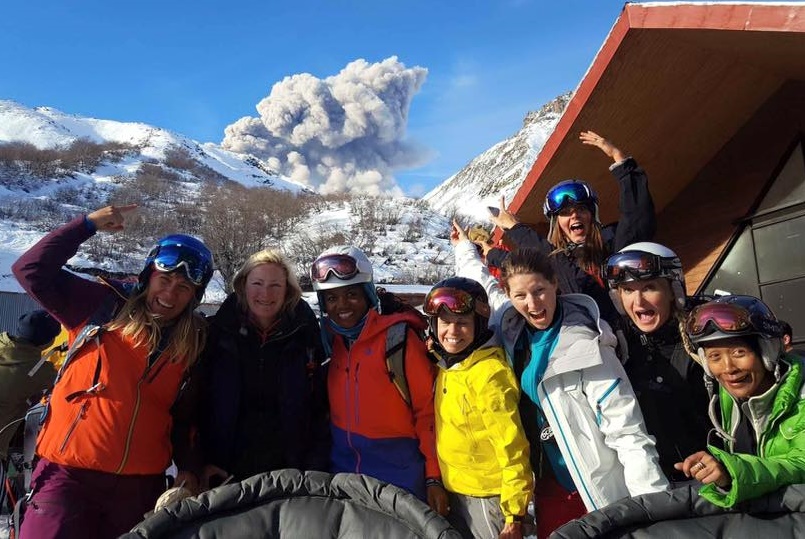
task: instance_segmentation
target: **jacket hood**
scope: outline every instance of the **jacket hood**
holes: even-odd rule
[[[39,347],[17,341],[13,341],[7,331],[0,333],[0,365],[8,366],[25,364],[29,363],[34,364],[39,361],[41,357],[42,347]]]
[[[571,370],[575,370],[602,363],[599,344],[615,348],[617,340],[609,325],[600,318],[599,308],[593,299],[583,294],[566,294],[558,296],[557,300],[562,309],[563,316],[558,342],[551,356],[551,362],[546,370],[545,377]],[[515,346],[520,334],[525,328],[525,321],[511,304],[509,301],[495,313],[491,325],[500,327],[499,332],[510,363],[513,356]]]

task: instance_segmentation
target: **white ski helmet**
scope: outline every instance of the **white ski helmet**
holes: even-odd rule
[[[365,254],[359,248],[343,245],[330,248],[325,251],[315,260],[310,269],[311,282],[315,291],[320,291],[338,288],[355,284],[368,283],[373,283],[373,269],[371,263]]]
[[[662,277],[669,280],[677,309],[684,309],[686,302],[686,297],[684,275],[680,259],[674,251],[660,244],[652,242],[638,242],[625,247],[608,258],[602,268],[603,276],[607,283],[611,300],[620,314],[626,314],[618,290],[618,285],[625,282],[648,280]]]

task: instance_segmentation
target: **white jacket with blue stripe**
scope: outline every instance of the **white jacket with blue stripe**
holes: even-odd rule
[[[616,338],[606,322],[600,319],[598,308],[591,297],[581,294],[559,295],[563,316],[558,340],[537,390],[540,406],[546,415],[569,471],[588,510],[595,510],[622,498],[669,489],[669,485],[660,468],[653,437],[647,434],[641,413],[629,381],[615,352]],[[456,245],[456,269],[458,275],[476,280],[485,287],[493,310],[490,325],[503,343],[508,359],[512,362],[514,346],[526,322],[513,307],[498,283],[478,257],[474,245],[466,241]]]

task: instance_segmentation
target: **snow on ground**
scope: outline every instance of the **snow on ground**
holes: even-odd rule
[[[0,100],[0,143],[8,141],[24,141],[41,148],[64,147],[79,138],[87,138],[96,142],[114,141],[133,145],[139,148],[116,163],[104,162],[93,173],[76,173],[69,177],[32,181],[23,188],[0,188],[0,201],[8,207],[35,197],[50,200],[63,200],[66,193],[78,197],[74,203],[92,207],[92,200],[100,201],[125,178],[133,177],[144,161],[165,158],[166,150],[179,146],[200,163],[231,179],[249,187],[268,186],[299,192],[307,187],[273,174],[267,165],[247,155],[232,153],[212,143],[201,144],[178,134],[142,123],[103,120],[66,114],[50,107],[30,108],[13,101]],[[376,283],[396,283],[415,282],[427,273],[426,279],[434,280],[452,271],[452,249],[448,241],[449,223],[447,219],[410,199],[386,198],[375,203],[378,215],[370,225],[359,217],[359,212],[347,202],[333,202],[308,217],[277,245],[294,260],[297,270],[302,274],[320,251],[336,242],[354,244],[363,247],[373,264]],[[33,230],[29,224],[0,220],[0,291],[22,291],[9,270],[13,262],[46,232]],[[125,267],[117,260],[105,260],[99,265],[79,255],[70,261],[71,266],[99,266],[108,271],[121,272],[137,271],[138,253],[132,253]],[[223,283],[219,278],[213,280],[205,297],[205,302],[218,302],[224,298]],[[176,187],[191,192],[201,184],[182,182]],[[84,210],[73,205],[75,215]]]
[[[383,233],[372,233],[374,247],[365,250],[373,265],[375,282],[379,284],[397,284],[410,283],[414,277],[433,265],[434,261],[441,263],[440,269],[446,274],[453,271],[452,249],[447,238],[448,223],[446,218],[428,211],[423,212],[416,208],[409,199],[385,199],[383,203],[391,206],[394,212],[401,212],[399,224],[387,226]],[[356,219],[348,203],[332,203],[328,209],[310,216],[280,245],[283,251],[290,254],[298,252],[300,242],[318,242],[322,238],[338,232],[348,237],[356,231]],[[18,224],[0,220],[0,291],[22,292],[21,288],[11,273],[11,264],[45,234],[41,231],[33,230],[24,223]],[[132,267],[125,267],[118,261],[110,259],[101,264],[89,260],[80,253],[68,262],[73,267],[99,267],[114,272],[133,271]],[[217,273],[208,288],[204,299],[204,303],[217,303],[223,301],[225,294],[222,280]],[[310,253],[310,258],[297,265],[298,271],[303,272],[317,255]],[[409,227],[414,227],[417,233],[412,233]]]
[[[18,292],[22,292],[22,288],[11,273],[11,266],[18,257],[37,241],[41,238],[42,234],[39,232],[19,228],[15,224],[0,220],[0,290],[5,291]]]

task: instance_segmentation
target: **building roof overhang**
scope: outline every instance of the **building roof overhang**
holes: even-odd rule
[[[599,193],[603,222],[617,221],[617,188],[608,171],[606,157],[577,140],[579,132],[589,129],[598,132],[635,157],[649,174],[651,189],[658,213],[682,190],[768,98],[790,79],[805,81],[805,3],[760,4],[756,3],[715,4],[627,4],[576,90],[563,115],[536,160],[509,207],[524,222],[535,224],[545,221],[541,207],[548,188],[563,179],[578,178],[590,182]]]

